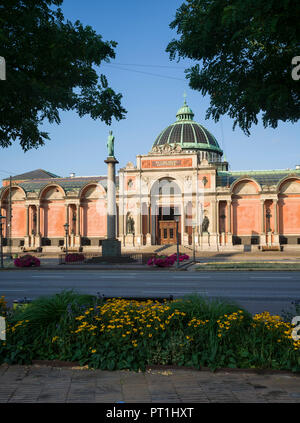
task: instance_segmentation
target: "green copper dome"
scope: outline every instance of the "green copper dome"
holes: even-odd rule
[[[176,115],[177,120],[162,131],[156,139],[152,148],[162,146],[166,144],[174,145],[179,144],[183,150],[193,150],[207,152],[205,156],[211,160],[216,161],[220,160],[223,153],[215,137],[203,126],[193,120],[194,114],[184,100],[184,105],[179,109]],[[216,153],[213,155],[210,153]]]

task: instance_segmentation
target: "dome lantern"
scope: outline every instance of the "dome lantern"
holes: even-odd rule
[[[176,115],[177,121],[182,121],[186,120],[189,121],[193,121],[194,114],[192,110],[189,107],[186,102],[186,100],[184,100],[184,104],[178,111]]]

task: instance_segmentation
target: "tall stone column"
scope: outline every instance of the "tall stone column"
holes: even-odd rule
[[[116,200],[115,177],[115,165],[119,162],[114,158],[109,158],[104,162],[108,164],[107,185],[107,239],[116,239]]]
[[[114,156],[109,156],[105,161],[108,167],[107,180],[107,239],[102,241],[102,256],[110,257],[121,256],[121,242],[116,239],[116,196],[115,173],[115,166],[119,163]]]

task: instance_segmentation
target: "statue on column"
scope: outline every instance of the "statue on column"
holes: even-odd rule
[[[109,131],[109,134],[107,142],[108,156],[110,157],[114,157],[114,142],[115,138],[112,133],[112,131]]]

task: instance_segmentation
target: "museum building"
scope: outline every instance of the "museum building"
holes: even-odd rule
[[[206,128],[194,120],[194,114],[184,100],[184,105],[177,112],[175,122],[165,128],[157,137],[150,152],[136,157],[136,165],[130,162],[124,167],[119,169],[116,179],[116,205],[115,209],[117,237],[123,248],[142,250],[154,245],[171,245],[177,243],[177,235],[180,244],[188,246],[193,244],[198,251],[216,251],[253,250],[268,246],[289,249],[300,247],[300,168],[282,170],[244,171],[229,171],[228,164],[216,139]],[[17,252],[35,250],[46,252],[58,252],[64,250],[67,242],[69,250],[80,251],[101,251],[102,240],[107,237],[107,217],[106,208],[107,176],[76,177],[74,173],[65,179],[42,169],[4,179],[0,190],[1,214],[4,218],[2,228],[4,251]]]

